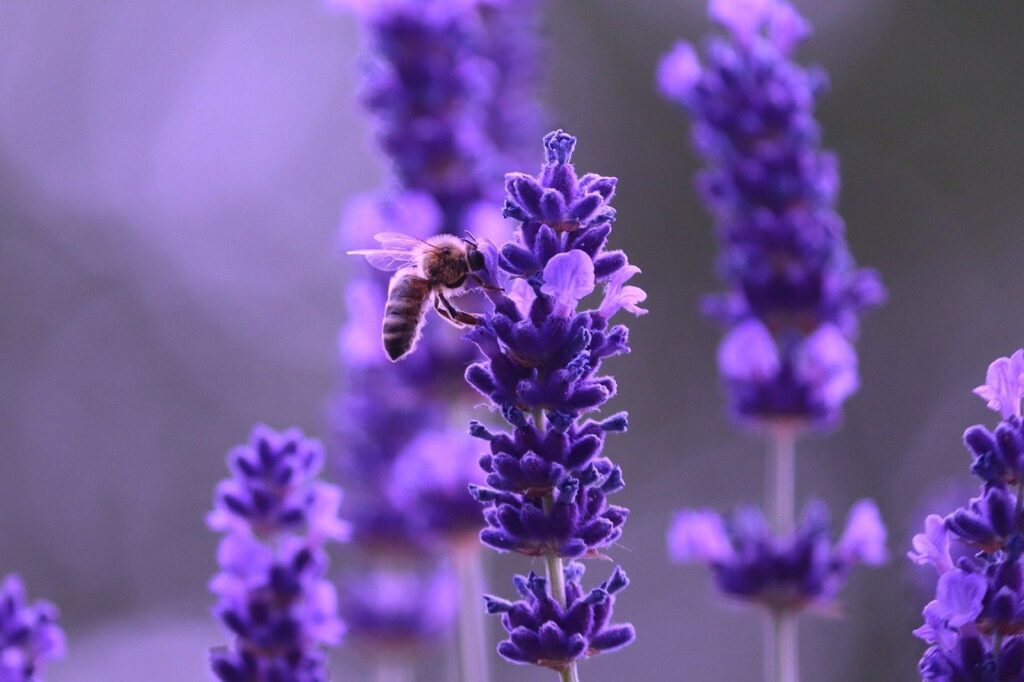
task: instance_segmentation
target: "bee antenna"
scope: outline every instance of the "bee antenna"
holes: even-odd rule
[[[474,246],[478,246],[478,242],[475,236],[470,232],[466,230],[463,240],[470,244]]]

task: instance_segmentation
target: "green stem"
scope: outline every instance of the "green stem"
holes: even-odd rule
[[[375,682],[414,682],[415,678],[415,673],[412,666],[402,661],[381,659],[377,664],[374,675]]]
[[[566,596],[564,567],[562,558],[558,554],[550,553],[545,555],[546,570],[551,597],[564,609],[566,605]],[[577,666],[574,661],[568,668],[559,671],[561,682],[579,682],[579,676]],[[548,493],[543,500],[544,511],[549,513],[554,503],[553,493]]]
[[[487,654],[487,643],[485,614],[481,604],[481,596],[484,592],[483,559],[481,552],[475,547],[471,549],[464,549],[458,552],[455,561],[458,574],[460,594],[459,607],[459,649],[460,675],[462,682],[489,682],[490,677]]]
[[[781,537],[792,532],[795,526],[795,487],[796,479],[795,448],[796,434],[790,429],[779,429],[773,433],[770,445],[770,459],[767,478],[768,504],[776,533]],[[773,610],[770,615],[770,622],[767,628],[765,654],[766,680],[776,682],[799,682],[798,632],[795,613],[783,610]]]

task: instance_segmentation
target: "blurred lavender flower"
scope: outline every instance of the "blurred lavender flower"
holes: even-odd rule
[[[838,420],[844,401],[858,389],[857,357],[852,345],[861,312],[884,301],[885,291],[875,271],[856,268],[845,241],[843,221],[834,209],[839,185],[837,158],[820,147],[821,130],[814,116],[815,100],[825,89],[826,75],[819,69],[804,69],[790,59],[791,51],[811,33],[809,25],[786,0],[712,0],[709,9],[712,18],[728,32],[728,37],[711,37],[701,60],[692,44],[681,42],[661,61],[657,83],[665,96],[685,107],[693,119],[693,145],[708,165],[697,181],[702,198],[717,222],[722,248],[719,267],[730,291],[707,297],[704,310],[730,327],[719,353],[719,367],[728,387],[734,412],[743,422],[829,427]]]
[[[21,578],[15,574],[8,574],[0,584],[0,682],[42,682],[47,664],[51,661],[63,658],[66,653],[65,635],[59,624],[59,612],[51,602],[41,600],[30,604]]]
[[[680,42],[661,60],[656,78],[660,91],[691,114],[693,145],[706,164],[697,181],[700,196],[715,220],[720,243],[719,272],[728,290],[704,298],[703,311],[728,327],[716,358],[736,420],[761,430],[770,442],[768,503],[773,530],[759,510],[742,510],[728,524],[710,512],[682,512],[669,534],[670,550],[677,559],[708,563],[723,593],[767,606],[771,616],[765,669],[769,679],[796,681],[799,676],[796,613],[808,607],[829,607],[856,563],[883,563],[886,531],[872,502],[864,501],[855,506],[843,538],[833,547],[827,536],[827,513],[820,503],[811,504],[795,529],[796,439],[809,428],[828,429],[839,421],[845,401],[859,389],[858,357],[853,345],[863,311],[884,301],[886,293],[876,272],[856,267],[845,240],[845,227],[835,208],[839,182],[836,155],[821,148],[821,130],[814,116],[815,101],[825,89],[826,76],[821,69],[804,69],[790,58],[812,29],[787,0],[709,0],[709,15],[727,34],[709,38],[701,55],[691,43]]]
[[[232,476],[217,485],[214,510],[208,515],[208,526],[225,534],[217,550],[221,571],[211,580],[210,589],[219,599],[213,613],[236,638],[233,646],[212,651],[211,666],[218,678],[227,682],[264,682],[268,680],[291,680],[295,682],[320,682],[327,679],[324,646],[338,645],[345,628],[337,615],[337,599],[333,585],[326,578],[328,559],[323,547],[330,541],[346,541],[350,529],[337,516],[342,494],[337,487],[314,479],[321,470],[324,457],[322,447],[296,429],[278,433],[261,424],[254,428],[248,444],[233,449],[227,457]]]
[[[479,551],[475,538],[484,522],[480,508],[466,490],[483,479],[465,437],[446,426],[463,422],[474,398],[460,377],[476,353],[449,325],[428,325],[414,355],[396,365],[388,364],[381,349],[381,320],[388,278],[375,272],[352,281],[345,291],[349,317],[339,340],[346,386],[334,404],[333,421],[340,452],[340,471],[356,491],[348,511],[362,555],[362,579],[351,580],[342,606],[363,643],[379,635],[379,647],[393,652],[396,641],[406,643],[410,651],[435,638],[455,616],[435,601],[437,589],[451,582],[449,556],[467,583],[479,578]],[[505,240],[510,228],[500,215],[500,178],[509,165],[517,166],[541,115],[536,100],[542,54],[537,33],[539,0],[334,0],[355,12],[367,37],[368,50],[361,100],[374,120],[381,147],[392,163],[399,187],[352,201],[345,213],[341,230],[343,246],[365,245],[376,232],[403,232],[423,239],[442,232],[470,232],[480,239]],[[474,600],[463,608],[478,624],[462,622],[464,656],[482,656],[482,630],[475,610],[480,589],[462,590]],[[463,677],[484,682],[487,667],[480,661],[464,661]],[[364,586],[402,585],[392,598],[366,599],[380,590]],[[400,556],[402,580],[395,579],[395,559]],[[417,605],[431,605],[430,613],[411,613]]]
[[[522,151],[524,138],[535,126],[538,115],[533,92],[539,79],[539,54],[535,26],[538,1],[528,0],[340,0],[357,13],[367,30],[372,56],[368,61],[362,95],[363,103],[376,120],[380,144],[392,161],[402,187],[427,193],[436,201],[449,224],[458,224],[474,203],[491,197],[488,180]]]
[[[555,601],[549,594],[547,580],[531,572],[528,576],[516,576],[513,582],[522,599],[513,603],[490,595],[485,597],[489,613],[502,614],[502,623],[510,638],[499,644],[498,651],[509,661],[538,665],[562,672],[578,661],[602,653],[615,651],[631,643],[635,638],[635,630],[631,624],[611,625],[610,620],[616,594],[630,584],[624,572],[617,567],[608,580],[587,593],[579,582],[585,570],[581,563],[573,562],[565,566],[565,604]]]
[[[679,512],[668,534],[669,553],[675,561],[705,563],[710,567],[718,587],[725,594],[742,600],[762,604],[776,613],[801,611],[810,608],[825,612],[833,609],[836,596],[857,564],[880,565],[886,561],[886,531],[876,507],[872,501],[862,500],[853,507],[842,536],[834,545],[829,538],[829,518],[823,503],[813,502],[806,507],[801,522],[792,534],[782,538],[775,536],[760,510],[752,507],[742,508],[730,519],[723,519],[712,511],[688,511]]]
[[[935,514],[927,516],[924,532],[914,537],[908,557],[916,564],[933,566],[938,574],[935,597],[923,610],[924,624],[913,633],[929,645],[919,664],[921,679],[945,682],[976,682],[1024,680],[1024,572],[1020,563],[1024,546],[1024,478],[1020,474],[1024,441],[1019,406],[1024,393],[1023,350],[1010,357],[997,359],[989,367],[985,384],[974,391],[1004,418],[993,432],[981,425],[968,428],[963,440],[973,459],[972,472],[982,480],[981,494],[943,518]]]
[[[403,567],[391,564],[351,574],[346,581],[348,588],[344,593],[342,604],[349,636],[380,655],[401,657],[416,653],[425,644],[435,642],[447,633],[456,615],[458,600],[458,587],[451,571],[445,565],[424,573],[424,566]]]

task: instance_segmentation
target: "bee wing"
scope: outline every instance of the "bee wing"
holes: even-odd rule
[[[384,250],[403,251],[414,251],[425,248],[435,250],[437,249],[427,241],[406,234],[395,232],[382,232],[374,236]]]
[[[384,249],[371,249],[365,250],[348,251],[348,255],[364,256],[371,266],[380,270],[387,271],[396,271],[408,266],[416,265],[415,253],[409,251],[405,251]]]
[[[428,242],[402,233],[394,232],[382,232],[373,236],[380,244],[382,248],[366,250],[348,251],[349,255],[363,255],[373,267],[386,271],[396,271],[404,267],[417,265],[416,251],[424,248],[435,249]]]

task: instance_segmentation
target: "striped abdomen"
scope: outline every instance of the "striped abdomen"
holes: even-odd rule
[[[425,317],[424,310],[431,294],[429,283],[426,279],[419,277],[415,268],[404,268],[396,273],[390,281],[387,301],[383,322],[383,344],[388,357],[393,361],[399,360],[411,351],[419,339]]]

